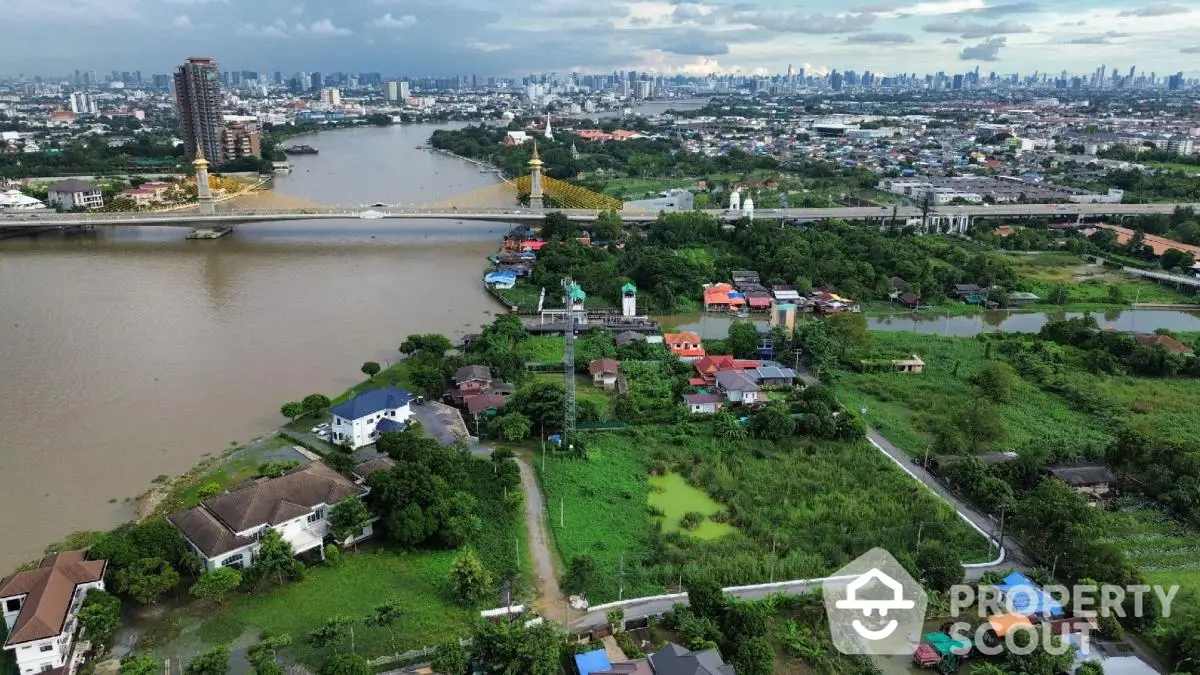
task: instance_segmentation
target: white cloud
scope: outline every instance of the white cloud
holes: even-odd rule
[[[410,14],[403,15],[399,17],[393,17],[392,13],[388,12],[383,16],[372,21],[372,25],[383,28],[391,28],[400,29],[412,27],[418,23],[417,19],[414,15]]]
[[[193,27],[193,25],[188,15],[184,14],[175,17],[171,23],[173,27],[184,29],[189,29]]]
[[[1117,16],[1128,17],[1155,17],[1179,14],[1190,13],[1192,10],[1181,5],[1164,2],[1156,2],[1141,8],[1120,12]]]
[[[294,29],[296,33],[302,33],[314,36],[347,36],[352,35],[354,31],[348,28],[336,26],[330,18],[324,18],[313,22],[307,26],[297,23]]]
[[[491,43],[483,41],[471,41],[466,44],[467,48],[477,51],[486,52],[491,52],[506,51],[512,49],[512,46],[508,44],[496,43]]]
[[[247,23],[238,28],[237,32],[242,35],[270,38],[286,38],[290,37],[285,23],[278,18],[273,24],[259,26],[252,23]]]
[[[881,17],[927,16],[953,14],[985,9],[987,4],[982,0],[930,0],[923,2],[919,2],[913,5],[898,7],[893,11],[885,14],[881,13]]]
[[[294,5],[289,11],[290,14],[297,15],[302,14],[306,11],[304,5]]]
[[[204,5],[212,3],[229,4],[229,0],[163,0],[163,3],[175,5],[188,5],[192,6],[199,5]]]

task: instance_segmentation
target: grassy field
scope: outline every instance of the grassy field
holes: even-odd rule
[[[1107,515],[1106,531],[1110,533],[1108,539],[1123,547],[1132,562],[1143,569],[1151,583],[1168,585],[1177,584],[1186,589],[1200,592],[1200,534],[1153,509],[1132,505],[1116,509]]]
[[[523,355],[529,363],[562,363],[566,339],[562,336],[533,336],[522,343]]]
[[[979,394],[970,380],[984,364],[985,344],[972,338],[954,338],[899,332],[873,332],[872,349],[881,358],[894,358],[908,354],[918,354],[927,363],[924,375],[892,373],[866,374],[844,372],[838,382],[838,397],[853,410],[865,403],[868,407],[867,420],[898,447],[915,456],[922,456],[930,446],[932,433],[960,404]],[[1089,417],[1070,408],[1061,398],[1044,392],[1033,384],[1021,380],[1010,403],[997,404],[1006,434],[1002,449],[1020,448],[1034,441],[1043,442],[1051,438],[1076,447],[1084,445],[1106,445],[1111,437]]]
[[[654,196],[663,191],[673,188],[688,188],[695,187],[696,183],[695,179],[635,178],[613,178],[606,182],[603,193],[625,199],[640,199]]]
[[[1183,293],[1159,284],[1127,275],[1119,271],[1088,263],[1078,256],[1063,252],[1045,252],[1036,254],[997,253],[1001,258],[1015,267],[1018,272],[1032,281],[1031,291],[1043,299],[1048,298],[1055,284],[1063,284],[1068,288],[1068,305],[1089,303],[1110,304],[1110,288],[1116,287],[1119,291],[1124,304],[1136,302],[1185,303],[1196,303],[1197,299],[1194,294]]]
[[[737,531],[731,524],[712,521],[709,517],[725,510],[705,492],[688,484],[679,474],[669,473],[661,476],[650,476],[649,481],[649,504],[661,510],[664,515],[661,519],[663,530],[669,532],[682,532],[698,539],[715,539]],[[706,518],[692,530],[684,530],[679,521],[688,512],[698,512]]]
[[[589,598],[593,603],[615,599],[622,579],[625,598],[676,588],[679,578],[704,569],[726,584],[815,577],[833,570],[875,545],[899,551],[915,546],[918,529],[956,549],[966,562],[988,559],[985,541],[871,446],[801,442],[782,448],[754,440],[731,446],[707,436],[706,430],[685,427],[641,427],[625,432],[588,434],[588,460],[552,458],[540,472],[556,546],[565,562],[583,553],[596,559],[600,577]],[[663,533],[648,509],[651,467],[670,469],[694,489],[702,491],[732,514],[733,530],[723,537],[705,540],[676,533]]]
[[[536,313],[541,292],[541,288],[526,281],[519,281],[510,289],[499,290],[498,294],[505,300],[518,306],[518,311],[525,313]]]
[[[196,506],[202,500],[201,493],[208,489],[211,495],[255,477],[257,469],[262,463],[285,456],[290,457],[294,454],[287,451],[294,443],[288,439],[277,436],[272,436],[254,442],[202,463],[189,472],[171,481],[165,495],[156,508],[156,512],[163,516]]]
[[[1200,165],[1192,164],[1187,164],[1168,162],[1145,162],[1145,165],[1152,168],[1161,169],[1172,171],[1180,171],[1194,175],[1200,174]]]
[[[586,375],[576,374],[576,398],[579,402],[588,401],[595,405],[601,420],[606,420],[611,418],[614,403],[612,395],[604,390],[595,386],[590,376]],[[562,385],[564,376],[562,373],[542,372],[533,374],[533,382],[547,382]]]
[[[332,617],[340,616],[361,621],[375,606],[394,599],[405,610],[405,616],[395,624],[395,642],[400,651],[439,643],[454,635],[467,635],[476,613],[453,602],[446,587],[447,572],[457,552],[396,553],[387,550],[345,555],[339,567],[320,567],[309,570],[305,580],[259,595],[237,595],[217,610],[205,613],[194,637],[204,644],[228,644],[250,629],[289,633],[294,637],[289,653],[301,663],[319,663],[327,656],[305,642],[305,636]],[[365,625],[360,621],[355,627],[355,640],[358,653],[371,657],[392,653],[391,638],[385,629]]]

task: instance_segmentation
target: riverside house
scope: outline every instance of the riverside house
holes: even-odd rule
[[[204,568],[232,567],[242,569],[252,566],[261,536],[269,529],[276,529],[297,555],[316,550],[323,559],[323,543],[330,534],[328,515],[333,506],[347,497],[363,497],[369,489],[352,481],[320,462],[314,462],[274,478],[258,478],[205,501],[198,506],[170,516],[168,520],[179,529],[191,547],[204,560]],[[369,524],[360,535],[341,543],[350,544],[370,537],[374,531]]]
[[[373,444],[383,432],[403,431],[411,414],[410,403],[412,396],[411,392],[395,387],[389,387],[364,392],[345,402],[330,408],[331,419],[331,440],[337,444],[348,444],[353,449]]]
[[[77,614],[87,593],[94,589],[104,590],[103,578],[106,567],[106,560],[85,560],[85,550],[60,552],[43,558],[37,568],[17,573],[0,580],[0,605],[7,631],[7,639],[2,647],[15,655],[17,675],[48,673],[54,675],[73,675],[88,647],[82,641],[76,644]]]

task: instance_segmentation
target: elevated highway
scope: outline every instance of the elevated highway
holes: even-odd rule
[[[373,220],[402,219],[522,222],[540,221],[547,213],[559,211],[572,220],[584,222],[594,221],[601,211],[593,209],[460,209],[442,208],[315,208],[299,210],[232,210],[211,214],[203,214],[193,211],[130,213],[54,213],[30,211],[11,211],[0,213],[0,228],[27,228],[31,226],[58,228],[85,226],[95,227],[170,226],[186,227],[215,226],[286,221],[365,219]],[[937,208],[929,215],[940,217],[965,216],[969,218],[1008,217],[1050,217],[1055,218],[1160,214],[1170,214],[1178,207],[1189,207],[1200,210],[1200,204],[1042,204],[951,206]],[[753,213],[756,218],[803,222],[829,219],[886,221],[894,217],[906,219],[921,217],[921,209],[906,205],[895,210],[891,207],[858,207],[759,209]],[[659,215],[653,211],[625,209],[619,212],[624,222],[641,223],[653,221]],[[732,221],[741,217],[741,212],[711,209],[702,212]]]

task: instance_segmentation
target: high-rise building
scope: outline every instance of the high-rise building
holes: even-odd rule
[[[388,102],[396,102],[400,100],[400,82],[396,81],[388,81],[386,84],[386,98]]]
[[[320,97],[321,102],[330,107],[336,107],[341,105],[341,97],[340,90],[336,88],[323,88]]]
[[[97,106],[88,93],[84,92],[76,92],[71,95],[70,104],[72,113],[79,115],[95,115],[97,112]]]
[[[220,106],[221,102],[220,77],[216,62],[212,58],[192,57],[177,69],[174,78],[176,103],[186,155],[189,159],[195,160],[197,145],[202,146],[204,157],[218,158],[222,156],[219,131],[221,124]]]

